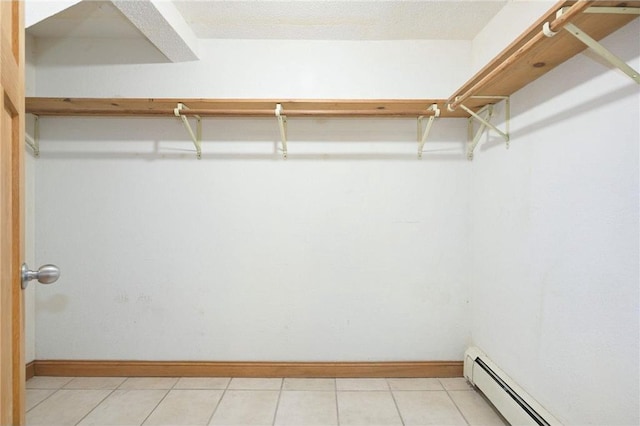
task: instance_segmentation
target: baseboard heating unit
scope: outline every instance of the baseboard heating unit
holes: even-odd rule
[[[485,354],[475,347],[471,347],[465,352],[464,365],[464,375],[466,379],[483,393],[509,423],[514,426],[525,425],[554,426],[562,424],[557,420],[490,360]]]

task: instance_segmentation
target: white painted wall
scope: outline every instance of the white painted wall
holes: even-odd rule
[[[470,62],[471,41],[362,41],[200,40],[200,61],[168,64],[165,57],[145,40],[83,39],[43,39],[38,41],[38,95],[43,96],[80,97],[95,96],[118,97],[191,97],[248,98],[343,98],[447,98],[467,76]]]
[[[63,274],[58,284],[37,289],[37,359],[260,360],[416,360],[460,359],[468,342],[468,271],[463,265],[469,254],[469,165],[464,158],[465,120],[443,120],[436,124],[423,161],[416,159],[415,120],[289,120],[289,159],[283,162],[277,149],[279,136],[275,119],[206,119],[204,125],[203,159],[197,162],[182,124],[174,119],[41,119],[42,156],[37,163],[37,257],[59,264]],[[230,41],[211,43],[202,63],[67,66],[64,59],[77,57],[77,44],[38,46],[38,94],[42,96],[115,96],[272,97],[316,98],[353,97],[393,98],[447,95],[459,81],[456,63],[468,67],[470,43],[422,42],[379,43]],[[436,56],[451,73],[430,67]]]
[[[35,179],[36,165],[33,158],[29,152],[25,156],[25,211],[26,215],[25,220],[25,261],[32,269],[37,268],[35,254]],[[35,286],[32,282],[25,291],[25,362],[28,363],[36,359],[35,342],[36,334]]]
[[[511,150],[506,151],[502,142],[492,139],[480,147],[473,164],[472,215],[474,219],[471,243],[474,256],[471,278],[471,340],[565,425],[630,425],[639,423],[639,270],[639,187],[640,97],[637,85],[619,71],[609,71],[585,55],[579,55],[512,96],[513,113]],[[638,20],[604,40],[603,44],[640,69],[639,24]]]

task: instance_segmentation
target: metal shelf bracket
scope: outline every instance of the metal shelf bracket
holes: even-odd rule
[[[429,109],[435,113],[429,117],[424,133],[422,127],[422,122],[425,116],[419,116],[417,120],[418,132],[417,131],[418,149],[418,158],[421,159],[422,158],[423,150],[424,145],[428,137],[434,122],[436,118],[440,117],[440,110],[437,104],[432,104]]]
[[[493,130],[501,136],[505,140],[507,150],[510,145],[510,136],[509,132],[510,124],[510,96],[473,96],[469,99],[493,99],[505,101],[504,110],[505,115],[504,117],[505,127],[504,131],[498,128],[490,122],[494,112],[494,104],[487,104],[476,113],[461,103],[459,106],[470,115],[469,122],[470,143],[467,150],[467,158],[473,161],[473,153],[484,130],[489,129]],[[474,119],[480,123],[480,127],[475,134],[472,138],[473,129],[473,121]],[[487,114],[484,118],[480,115],[487,110]]]
[[[606,48],[596,40],[591,37],[574,24],[570,23],[566,23],[563,28],[590,48],[597,54],[609,63],[619,69],[630,77],[636,84],[640,84],[640,73],[634,69]],[[623,14],[640,14],[640,8],[590,7],[584,13]],[[549,27],[549,23],[545,23],[543,27],[543,32],[548,37],[554,37],[558,32],[551,31]],[[561,8],[556,14],[557,18],[563,15],[567,8]]]
[[[283,110],[282,106],[279,102],[277,105],[276,103],[275,113],[278,123],[281,137],[282,147],[283,154],[282,155],[286,161],[288,153],[287,148],[287,119],[286,115],[283,115]]]
[[[490,121],[493,116],[494,108],[494,104],[489,104],[477,112],[478,116],[486,112],[485,116],[481,121],[480,126],[474,134],[473,131],[474,118],[469,116],[468,123],[468,129],[469,141],[467,145],[467,160],[472,161],[474,157],[474,151],[483,133],[487,127],[487,123]]]
[[[39,120],[39,116],[34,114],[34,126],[33,137],[29,135],[29,134],[25,132],[25,141],[28,146],[33,150],[34,157],[38,158],[40,155],[40,137]]]
[[[202,125],[201,118],[198,114],[193,116],[196,118],[197,126],[195,134],[186,116],[179,113],[183,110],[188,109],[184,104],[178,103],[176,108],[174,110],[174,115],[182,120],[183,123],[193,142],[196,149],[197,158],[201,160],[201,155]]]

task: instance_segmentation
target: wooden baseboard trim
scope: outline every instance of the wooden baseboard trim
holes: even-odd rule
[[[35,360],[34,373],[38,376],[61,376],[152,377],[297,377],[320,378],[410,377],[427,377],[431,378],[454,377],[463,377],[463,361],[376,362],[184,362],[162,361],[89,361],[55,360]]]
[[[35,376],[35,361],[33,361],[26,364],[25,371],[25,376],[26,380],[27,380]]]

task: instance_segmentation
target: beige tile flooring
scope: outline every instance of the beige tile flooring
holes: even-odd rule
[[[239,426],[243,425],[340,426],[499,425],[506,424],[485,399],[462,378],[436,379],[400,379],[396,378],[356,379],[233,378],[141,378],[35,377],[27,381],[27,425],[210,425]]]

